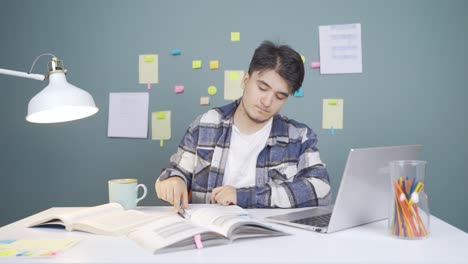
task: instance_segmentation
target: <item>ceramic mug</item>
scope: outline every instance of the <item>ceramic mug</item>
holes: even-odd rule
[[[116,202],[122,205],[126,209],[132,209],[136,208],[138,202],[145,198],[147,193],[147,187],[143,184],[138,184],[137,179],[113,179],[108,181],[109,202]],[[142,196],[138,197],[138,190],[140,187],[144,190]]]

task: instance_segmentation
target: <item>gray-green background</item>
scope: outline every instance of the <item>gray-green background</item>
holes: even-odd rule
[[[463,230],[468,231],[467,185],[467,132],[468,34],[468,1],[382,1],[87,1],[39,1],[9,0],[0,2],[0,68],[28,71],[35,57],[42,53],[51,52],[63,60],[69,72],[67,81],[92,93],[100,110],[96,116],[74,122],[44,125],[32,124],[25,121],[28,101],[48,83],[0,75],[0,107],[1,113],[0,146],[0,226],[53,206],[90,206],[105,203],[107,199],[107,179],[133,177],[149,186],[150,192],[142,205],[159,205],[164,204],[156,198],[153,185],[192,119],[209,108],[227,103],[223,98],[223,71],[227,69],[246,70],[254,49],[266,38],[290,45],[306,57],[306,65],[319,58],[318,25],[362,23],[363,74],[323,75],[307,66],[303,98],[289,98],[282,112],[290,117],[306,123],[317,132],[322,159],[329,168],[333,189],[336,194],[349,148],[409,144],[424,144],[421,159],[428,161],[426,189],[430,199],[430,209],[434,215]],[[138,54],[159,53],[160,81],[150,92],[150,111],[172,110],[172,138],[160,149],[158,140],[107,138],[108,100],[110,92],[144,92],[147,86],[138,84]],[[322,130],[322,98],[344,98],[344,128],[331,136],[328,130]],[[212,97],[210,106],[199,106],[199,96],[206,96],[209,85],[218,86],[219,93]],[[33,72],[44,74],[48,57],[39,60]],[[242,41],[235,43],[229,42],[230,31],[240,31]],[[209,70],[207,64],[210,59],[220,59],[220,70]],[[204,69],[193,70],[190,63],[194,59],[203,59]],[[173,91],[174,84],[185,84],[186,93],[176,95]],[[170,51],[177,48],[182,51],[182,56],[172,57]]]

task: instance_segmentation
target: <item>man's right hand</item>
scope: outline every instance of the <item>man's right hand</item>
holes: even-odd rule
[[[183,208],[188,208],[188,195],[187,186],[185,182],[180,177],[174,176],[162,181],[156,181],[155,186],[158,198],[168,202],[175,206],[175,208],[178,212],[182,204]]]

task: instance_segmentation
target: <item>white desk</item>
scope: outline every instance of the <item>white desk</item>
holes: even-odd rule
[[[468,263],[468,234],[434,217],[431,218],[431,233],[429,238],[423,240],[409,241],[392,238],[388,233],[387,226],[387,221],[381,221],[331,234],[322,234],[280,225],[274,225],[292,234],[291,236],[238,240],[228,245],[153,255],[130,240],[124,237],[117,237],[101,236],[74,231],[70,232],[58,229],[26,228],[27,225],[37,214],[0,228],[0,239],[41,238],[79,238],[83,239],[76,246],[53,258],[0,258],[0,263],[183,263],[187,262],[194,263],[310,263]],[[253,209],[249,212],[255,217],[264,217],[289,211],[281,209]],[[150,212],[173,210],[168,207],[140,207],[139,210]],[[73,208],[52,208],[48,210],[69,210]]]

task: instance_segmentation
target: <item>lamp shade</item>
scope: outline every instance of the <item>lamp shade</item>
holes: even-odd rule
[[[33,123],[56,123],[76,120],[90,116],[98,112],[98,110],[92,97],[89,93],[67,82],[64,72],[59,71],[57,72],[52,72],[49,76],[49,85],[31,99],[28,105],[28,113],[26,117],[26,120]]]

